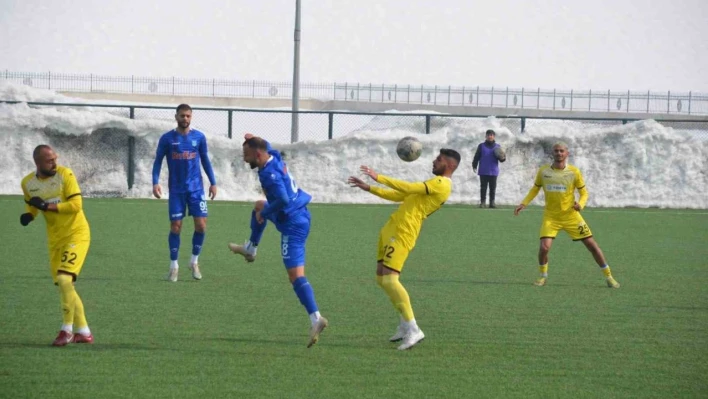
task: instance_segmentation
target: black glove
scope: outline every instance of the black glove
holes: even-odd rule
[[[31,206],[32,206],[43,211],[46,211],[48,207],[48,204],[43,200],[39,197],[32,197],[27,203]]]
[[[32,214],[30,213],[25,213],[20,216],[20,224],[21,222],[22,226],[26,226],[31,222],[32,222],[34,218]]]

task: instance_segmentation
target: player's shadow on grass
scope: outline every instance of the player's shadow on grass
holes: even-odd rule
[[[306,344],[306,337],[303,336],[303,339],[297,339],[293,337],[288,338],[276,339],[267,339],[255,337],[250,337],[245,336],[241,337],[222,337],[206,338],[209,340],[219,342],[237,343],[260,344],[273,345],[273,344],[285,346],[304,345]]]
[[[80,348],[97,351],[126,350],[160,351],[180,351],[176,349],[157,346],[149,346],[131,343],[118,343],[114,344],[106,343],[82,344],[70,344],[65,347],[55,347],[51,345],[51,342],[44,343],[14,342],[0,342],[0,348],[15,349],[38,349],[61,350],[71,350],[71,348]]]
[[[468,284],[491,285],[508,285],[533,286],[532,282],[510,281],[481,281],[458,279],[453,279],[437,278],[433,279],[419,278],[407,278],[406,281],[412,283],[434,283],[457,284]],[[562,286],[564,284],[557,284],[558,286]]]

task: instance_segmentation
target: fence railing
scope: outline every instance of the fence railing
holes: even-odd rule
[[[513,88],[505,87],[404,85],[347,83],[300,83],[300,98],[328,100],[458,106],[603,112],[648,113],[691,115],[708,115],[708,94],[694,92],[616,91],[570,90]],[[69,92],[122,93],[181,96],[290,99],[293,85],[289,82],[253,80],[197,79],[172,77],[166,78],[135,76],[114,76],[91,74],[70,74],[18,72],[6,70],[0,72],[0,78],[34,87]]]

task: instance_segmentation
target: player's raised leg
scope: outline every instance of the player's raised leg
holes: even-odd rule
[[[260,211],[262,211],[267,201],[260,200],[255,203],[253,211],[252,210],[250,225],[251,233],[249,238],[242,246],[234,243],[229,243],[228,246],[233,253],[241,255],[249,262],[253,262],[257,254],[257,248],[267,224],[267,220],[261,218],[259,219]]]
[[[607,286],[610,288],[620,288],[620,284],[614,279],[611,273],[611,270],[599,246],[593,238],[589,237],[582,240],[583,243],[586,247],[591,253],[596,262],[601,269],[606,279]]]

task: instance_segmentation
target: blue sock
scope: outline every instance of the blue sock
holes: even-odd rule
[[[180,243],[180,235],[172,232],[170,232],[168,238],[169,245],[170,251],[170,259],[173,261],[177,260],[178,258]]]
[[[260,224],[256,221],[255,214],[255,209],[252,213],[250,225],[251,229],[251,235],[249,239],[253,245],[257,246],[262,236],[267,224],[267,220]]]
[[[293,288],[301,303],[306,309],[309,315],[318,311],[318,308],[315,299],[313,290],[305,275],[296,279],[292,284]]]
[[[193,247],[192,254],[195,255],[199,255],[201,251],[202,247],[205,237],[205,233],[203,232],[199,232],[195,231],[193,235],[192,241]]]

